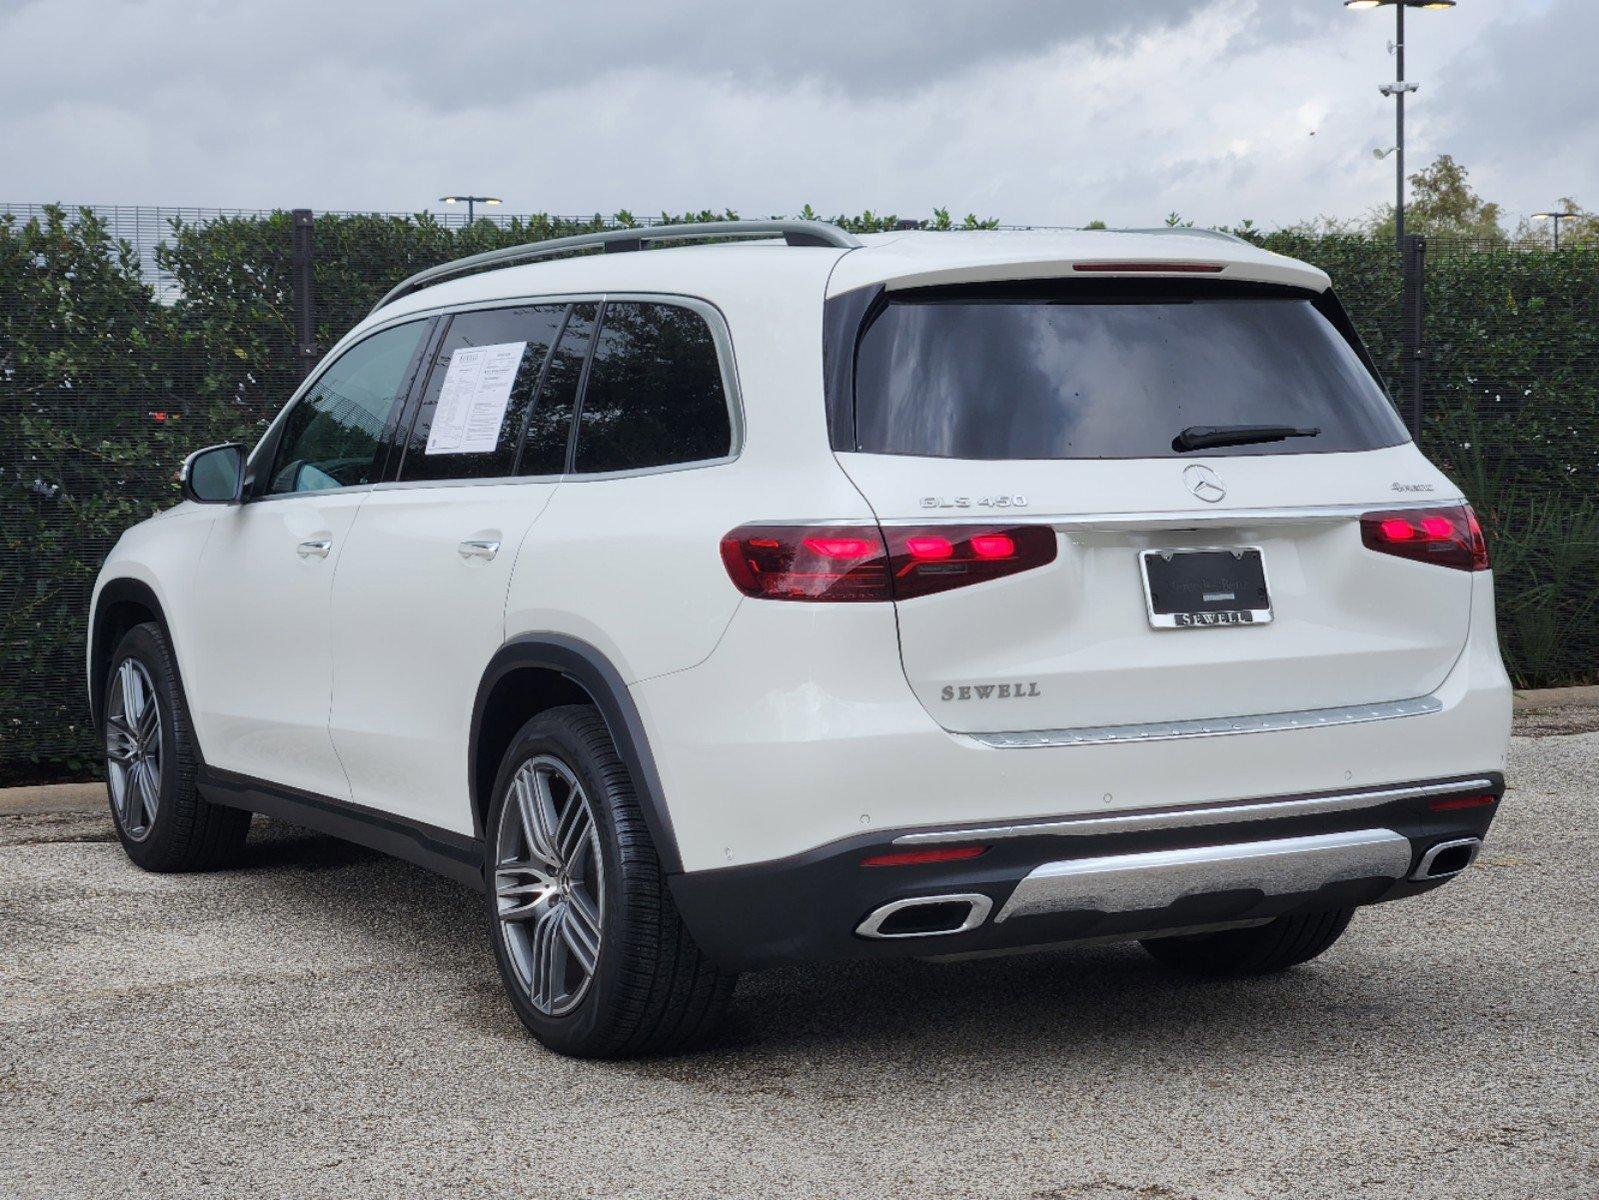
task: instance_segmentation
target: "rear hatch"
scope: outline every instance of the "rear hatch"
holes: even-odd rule
[[[930,553],[968,555],[971,535],[1044,525],[1055,533],[1052,560],[1022,571],[897,602],[903,666],[915,693],[945,729],[967,732],[1050,730],[1295,712],[1425,697],[1443,681],[1465,645],[1471,615],[1470,557],[1463,569],[1453,546],[1467,527],[1457,490],[1414,449],[1336,302],[1328,295],[1276,286],[1167,280],[1076,281],[889,291],[861,324],[854,360],[854,415],[838,459],[890,532],[931,529]]]

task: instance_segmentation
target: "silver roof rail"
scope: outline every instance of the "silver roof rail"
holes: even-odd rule
[[[608,253],[642,250],[647,243],[661,241],[684,241],[716,238],[782,236],[789,246],[815,246],[848,249],[860,248],[865,243],[835,225],[814,220],[777,219],[716,221],[615,229],[552,239],[480,253],[420,271],[391,289],[373,308],[374,313],[398,299],[444,279],[481,268],[505,266],[542,257],[598,247]]]

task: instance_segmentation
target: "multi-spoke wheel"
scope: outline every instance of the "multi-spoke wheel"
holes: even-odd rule
[[[128,630],[117,646],[110,663],[101,712],[106,750],[107,785],[114,826],[127,853],[139,866],[156,871],[196,870],[222,865],[235,856],[247,837],[249,813],[213,806],[200,797],[194,784],[199,758],[166,632],[158,624],[145,623]]]
[[[109,693],[105,724],[108,784],[113,808],[124,832],[133,841],[143,841],[151,831],[160,803],[162,752],[161,706],[147,670],[137,658],[123,659]]]
[[[552,755],[539,755],[522,763],[511,782],[511,796],[501,809],[495,882],[499,921],[516,975],[537,1010],[551,1016],[565,1014],[579,1003],[593,979],[601,950],[604,907],[604,868],[597,828],[588,798],[572,770]]]
[[[711,1032],[729,1002],[735,977],[707,962],[681,924],[626,769],[598,712],[583,705],[548,710],[524,724],[503,755],[486,824],[486,890],[497,961],[513,1004],[524,1023],[546,1046],[573,1055],[605,1058],[681,1048]]]

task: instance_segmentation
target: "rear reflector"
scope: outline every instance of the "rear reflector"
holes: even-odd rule
[[[743,594],[762,599],[843,602],[905,600],[997,579],[1048,564],[1057,556],[1057,538],[1049,526],[987,526],[858,527],[750,525],[735,529],[721,540],[721,556],[730,578]]]
[[[968,845],[876,855],[863,859],[861,865],[865,867],[893,867],[967,860],[981,856],[989,847],[985,845]]]
[[[1218,274],[1224,270],[1224,264],[1184,262],[1080,262],[1072,265],[1075,272],[1101,273]]]
[[[1428,806],[1431,812],[1442,812],[1460,810],[1490,805],[1496,802],[1498,798],[1491,794],[1463,797],[1455,797],[1431,801]]]
[[[1469,504],[1443,508],[1369,513],[1361,516],[1361,533],[1364,546],[1381,553],[1466,571],[1480,571],[1489,569],[1489,557],[1480,525]]]

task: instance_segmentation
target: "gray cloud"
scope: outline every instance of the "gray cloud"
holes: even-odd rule
[[[1336,0],[1018,0],[782,6],[711,0],[668,6],[621,0],[599,7],[397,0],[261,5],[205,0],[0,0],[0,138],[7,149],[0,198],[415,210],[446,190],[468,187],[504,194],[514,208],[571,212],[732,206],[746,212],[790,211],[806,200],[829,212],[870,207],[922,213],[937,203],[1016,221],[1149,223],[1174,209],[1202,221],[1286,222],[1326,213],[1352,216],[1388,199],[1390,168],[1368,154],[1391,141],[1392,106],[1375,92],[1391,68],[1382,55],[1392,18],[1347,12]],[[1584,0],[1526,0],[1513,8],[1465,0],[1457,11],[1415,17],[1412,70],[1426,84],[1415,104],[1413,163],[1447,149],[1466,162],[1489,195],[1526,210],[1565,192],[1596,195],[1595,88],[1584,60],[1596,37],[1594,6]]]

